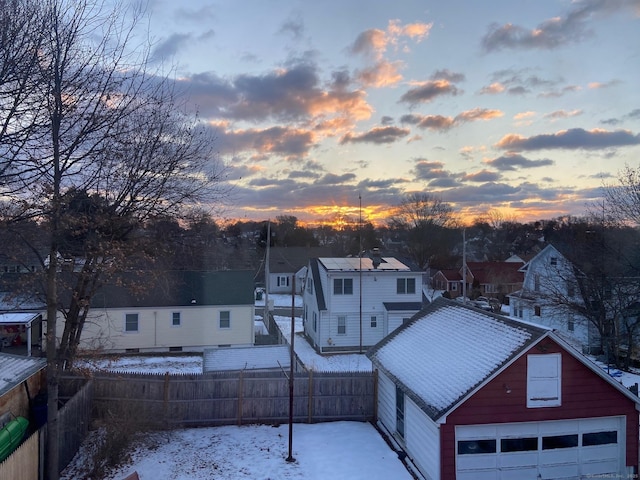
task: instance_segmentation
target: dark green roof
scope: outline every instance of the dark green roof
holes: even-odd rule
[[[217,305],[254,305],[253,272],[247,270],[237,271],[175,271],[150,274],[147,279],[138,275],[122,278],[120,282],[103,286],[93,298],[91,304],[91,308],[160,307],[202,305],[212,306]]]

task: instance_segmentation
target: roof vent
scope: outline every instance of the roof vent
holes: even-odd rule
[[[381,262],[381,256],[380,252],[378,248],[374,248],[372,251],[372,257],[373,269],[377,269]]]

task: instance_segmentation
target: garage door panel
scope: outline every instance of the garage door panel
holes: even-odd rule
[[[462,471],[466,470],[481,469],[497,469],[497,456],[493,454],[490,455],[465,455],[459,457],[458,468]]]
[[[498,463],[500,468],[529,467],[538,465],[538,455],[537,450],[536,452],[516,453],[512,453],[500,455]]]
[[[456,476],[456,480],[500,480],[500,477],[498,475],[498,471],[494,469],[489,470],[477,470],[464,472],[458,471]]]
[[[496,479],[503,480],[537,478],[538,471],[543,479],[570,479],[596,475],[617,475],[626,472],[625,461],[625,417],[604,417],[595,419],[565,420],[507,424],[481,425],[476,431],[476,426],[464,426],[456,427],[456,440],[464,439],[463,445],[474,446],[474,437],[479,445],[495,444],[494,451],[482,450],[482,455],[468,454],[474,450],[467,448],[456,450],[456,468],[459,473],[464,473],[464,478],[494,478],[485,471],[491,467],[494,458],[496,466]],[[493,440],[487,434],[494,428],[496,435]],[[482,470],[482,476],[477,475]]]
[[[532,467],[512,468],[506,468],[501,470],[499,478],[501,480],[527,480],[525,479],[537,480],[538,470],[537,466]]]

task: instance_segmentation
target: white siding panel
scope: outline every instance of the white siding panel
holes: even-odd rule
[[[379,372],[378,381],[378,420],[390,434],[395,433],[396,428],[395,405],[395,385],[392,380],[387,377],[383,372]]]
[[[407,397],[405,397],[405,442],[408,455],[427,479],[435,479],[439,478],[440,472],[440,431],[436,424],[412,401]]]

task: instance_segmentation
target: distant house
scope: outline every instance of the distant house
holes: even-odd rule
[[[467,270],[466,279],[468,296],[473,293],[488,297],[493,297],[497,298],[501,301],[511,293],[521,289],[525,275],[520,270],[521,264],[517,262],[467,262]]]
[[[319,353],[352,352],[363,351],[375,344],[406,321],[422,307],[423,300],[422,287],[422,272],[411,268],[393,257],[374,256],[359,258],[318,258],[310,260],[303,295],[303,322],[305,335]]]
[[[567,302],[580,303],[580,291],[574,265],[556,248],[552,245],[548,245],[520,269],[525,275],[522,288],[509,295],[510,301],[510,315],[514,317],[549,327],[557,330],[580,344],[585,352],[597,352],[600,348],[600,336],[595,326],[585,318],[559,301],[562,297]]]
[[[514,261],[506,262],[467,262],[466,276],[463,268],[442,270],[438,271],[433,278],[434,289],[448,291],[451,298],[456,298],[463,295],[464,287],[463,282],[466,282],[466,293],[467,297],[482,296],[498,298],[501,302],[512,292],[521,289],[524,275],[520,270],[522,263]]]
[[[462,295],[462,277],[460,271],[457,269],[446,269],[437,271],[434,276],[432,282],[434,290],[440,290],[449,292],[451,298],[455,298]]]
[[[379,425],[426,479],[492,479],[627,478],[637,474],[640,399],[549,329],[483,311],[440,297],[366,353],[379,373],[377,406]]]
[[[249,271],[172,271],[155,278],[148,278],[144,289],[125,284],[113,284],[102,287],[92,299],[89,315],[82,333],[80,349],[116,352],[202,351],[205,347],[248,346],[254,344],[254,321],[255,303],[253,291],[253,273]],[[64,319],[60,316],[58,332],[62,332]]]
[[[292,294],[293,277],[296,277],[296,294],[300,294],[303,290],[304,286],[304,280],[308,263],[311,258],[325,257],[331,255],[331,249],[328,247],[274,247],[270,249],[269,257],[268,276],[266,284],[269,293],[278,294]]]

